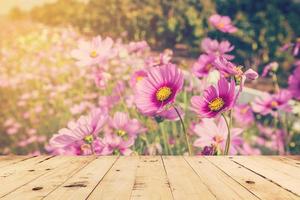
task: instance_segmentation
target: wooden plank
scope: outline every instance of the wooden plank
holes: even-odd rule
[[[87,157],[81,156],[73,156],[71,157],[58,157],[57,159],[64,161],[63,163],[59,164],[56,169],[48,172],[29,183],[24,185],[18,189],[11,193],[10,193],[3,198],[8,200],[12,199],[17,200],[24,200],[28,199],[29,200],[40,199],[44,197],[63,183],[70,177],[86,165],[96,157],[92,156]],[[57,162],[53,159],[47,162],[47,167],[52,162]]]
[[[296,167],[300,168],[300,161],[298,160],[294,160],[296,159],[289,158],[285,156],[271,156],[266,158],[269,158],[283,162],[287,164],[289,164],[295,167]]]
[[[28,159],[33,158],[33,156],[0,156],[0,168],[10,165],[16,164],[16,163],[24,161]]]
[[[259,199],[249,191],[234,180],[232,178],[216,167],[203,157],[185,157],[185,158],[201,179],[209,189],[217,198],[218,199],[246,199],[248,200],[253,199],[257,199],[255,200]]]
[[[285,156],[285,157],[295,160],[300,161],[300,155],[287,155],[289,156]]]
[[[182,200],[183,199],[187,199],[191,200],[196,199],[203,199],[207,200],[212,199],[216,199],[216,198],[195,172],[184,159],[180,156],[163,156],[163,160],[172,191],[174,199]]]
[[[210,156],[205,158],[207,159],[217,167],[244,187],[246,188],[254,194],[261,199],[268,200],[284,199],[285,200],[299,199],[300,198],[290,192],[289,192],[277,185],[271,182],[256,174],[234,162],[227,157],[219,156]]]
[[[135,177],[135,181],[131,196],[131,199],[138,200],[165,199],[163,200],[173,199],[171,191],[169,184],[163,164],[161,157],[155,156],[146,156],[148,157],[142,156],[140,159],[136,173]]]
[[[135,174],[139,160],[139,157],[134,156],[130,156],[126,157],[122,156],[116,162],[113,166],[104,177],[101,181],[95,188],[88,198],[89,199],[103,199],[107,200],[124,199],[130,199],[131,191],[133,187],[135,178]]]
[[[110,156],[101,156],[94,160],[85,167],[71,178],[58,188],[49,194],[45,199],[54,200],[64,199],[65,200],[82,199],[86,199],[92,191],[101,180],[114,163],[118,157]]]
[[[284,163],[272,161],[272,160],[265,157],[261,157],[251,156],[248,157],[244,156],[236,156],[234,157],[228,157],[230,158],[235,162],[262,176],[286,189],[298,195],[299,197],[300,193],[300,182],[299,175],[300,177],[300,172],[299,168],[294,167]],[[287,171],[290,170],[292,171]]]
[[[2,197],[33,180],[46,173],[47,173],[52,170],[60,164],[63,160],[52,156],[40,156],[35,158],[34,158],[24,161],[21,165],[18,163],[13,167],[5,171],[1,171],[0,174],[0,180],[1,186],[0,193],[0,197]],[[55,162],[52,161],[54,160]]]

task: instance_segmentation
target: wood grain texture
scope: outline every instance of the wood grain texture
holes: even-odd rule
[[[252,156],[248,157],[240,156],[234,156],[236,157],[231,157],[232,160],[237,163],[259,175],[263,177],[268,180],[273,182],[285,189],[294,193],[299,196],[300,196],[300,172],[299,168],[289,165],[283,162],[277,161],[273,161],[272,159],[266,158],[259,156]]]
[[[43,199],[49,200],[98,199],[112,200],[118,199],[123,200],[132,199],[136,200],[145,199],[174,199],[178,200],[185,199],[218,199],[225,200],[229,199],[262,200],[300,200],[300,170],[298,156],[221,156],[215,157],[193,156],[130,156],[126,157],[106,156],[101,157],[91,156],[41,156],[35,157],[25,156],[0,156],[0,199],[28,200]]]

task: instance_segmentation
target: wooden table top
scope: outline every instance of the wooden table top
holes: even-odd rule
[[[212,199],[243,199],[248,200],[257,199],[300,199],[300,156],[281,157],[277,156],[240,156],[226,157],[220,156],[216,157],[150,156],[135,156],[125,157],[107,156],[103,157],[89,156],[85,157],[63,156],[40,156],[36,157],[2,156],[0,160],[0,199],[19,200],[34,199],[73,199],[108,199],[161,199],[165,200],[172,199],[184,200],[197,199],[207,200]]]

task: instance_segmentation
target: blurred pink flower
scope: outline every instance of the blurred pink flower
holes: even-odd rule
[[[298,66],[294,71],[292,75],[290,75],[288,80],[289,86],[289,88],[288,88],[292,95],[295,99],[300,100],[300,66]]]
[[[202,148],[209,147],[212,145],[215,149],[215,150],[219,150],[224,151],[225,147],[226,140],[228,132],[225,120],[221,117],[216,124],[214,120],[215,119],[202,119],[202,121],[194,126],[193,130],[198,137],[194,142],[194,146]],[[243,140],[242,139],[241,134],[243,130],[239,128],[232,128],[231,131],[231,143],[230,147],[229,152],[230,155],[234,155],[238,153],[238,148],[243,144]]]
[[[232,63],[224,58],[225,57],[219,57],[215,59],[214,65],[221,73],[224,77],[234,76],[237,80],[241,82],[241,85],[243,85],[245,80],[247,79],[252,80],[254,80],[258,78],[258,73],[251,69],[246,70],[248,71],[243,72],[242,70],[242,66],[237,66]]]
[[[135,89],[135,102],[137,107],[142,114],[149,116],[155,116],[162,111],[163,111],[165,106],[172,104],[175,100],[177,93],[182,89],[183,83],[183,75],[181,71],[175,65],[171,64],[167,64],[149,69],[148,76],[143,79],[137,86]]]
[[[104,155],[117,154],[126,155],[130,155],[132,152],[133,151],[129,148],[134,145],[135,139],[132,137],[130,137],[126,139],[124,139],[121,137],[115,134],[106,133],[104,137],[102,141],[103,141],[104,147],[101,154]]]
[[[94,80],[97,87],[101,89],[105,89],[107,86],[107,84],[111,79],[112,78],[110,73],[105,72],[103,69],[99,68],[95,69],[97,70],[94,70],[93,76],[94,74]]]
[[[102,148],[100,147],[102,143],[98,137],[98,135],[102,128],[105,124],[107,120],[107,114],[100,109],[93,109],[90,114],[86,116],[82,116],[75,122],[68,122],[68,128],[64,128],[59,130],[58,134],[53,135],[49,142],[50,146],[54,153],[63,154],[69,154],[84,155],[93,153],[92,151],[97,154],[101,153]]]
[[[232,108],[234,106],[235,94],[235,85],[234,81],[228,82],[225,78],[221,78],[218,82],[218,83],[217,87],[213,86],[208,87],[204,92],[203,97],[198,96],[194,96],[191,98],[191,102],[192,110],[201,117],[204,118],[212,118],[217,116],[223,112],[228,110]]]
[[[140,82],[143,78],[147,77],[147,72],[144,70],[137,70],[139,71],[135,71],[131,77],[129,83],[132,88],[134,88],[138,82]]]
[[[211,55],[201,54],[198,59],[197,62],[195,62],[193,66],[192,71],[195,76],[200,78],[208,76],[208,75],[212,68],[213,70],[213,63],[215,59],[215,57]]]
[[[204,52],[210,56],[217,57],[221,56],[227,59],[227,60],[231,60],[235,57],[233,55],[227,54],[227,53],[232,51],[234,48],[235,47],[231,45],[229,41],[221,41],[220,44],[217,40],[213,40],[209,38],[204,38],[201,43],[201,47]]]
[[[209,20],[210,24],[222,32],[233,33],[237,31],[237,28],[232,24],[231,19],[227,16],[222,16],[217,14],[213,14],[213,15],[209,17]]]
[[[113,132],[119,136],[120,137],[127,137],[125,138],[131,137],[135,138],[139,135],[138,134],[145,132],[147,130],[142,125],[137,119],[130,119],[127,113],[120,112],[116,112],[113,117],[109,122],[110,122],[110,127],[113,128]]]
[[[236,104],[233,114],[234,118],[238,124],[245,126],[248,126],[254,123],[255,120],[254,115],[254,114],[250,105],[248,104],[238,104],[237,106]]]
[[[253,111],[262,115],[266,115],[271,114],[272,116],[276,116],[278,115],[278,111],[290,112],[291,111],[291,107],[288,103],[291,98],[291,94],[287,90],[283,90],[279,92],[279,93],[271,95],[272,94],[267,93],[262,97],[257,97],[252,104],[252,107]]]
[[[78,49],[73,50],[71,53],[72,57],[73,57],[78,60],[77,63],[80,66],[88,66],[92,65],[105,63],[109,58],[113,57],[115,53],[113,49],[113,41],[111,38],[107,38],[103,39],[99,36],[93,38],[91,42],[81,41],[80,41],[78,45]]]
[[[266,77],[269,73],[270,72],[272,71],[273,72],[277,71],[279,64],[276,62],[272,62],[268,64],[264,67],[264,69],[262,75],[262,77]]]

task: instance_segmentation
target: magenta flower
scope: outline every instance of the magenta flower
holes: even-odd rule
[[[276,116],[278,115],[278,111],[290,112],[291,111],[291,107],[288,103],[291,98],[291,94],[287,90],[283,90],[279,92],[279,93],[271,95],[272,94],[266,93],[263,98],[257,97],[252,104],[252,108],[254,112],[259,113],[262,115],[266,115],[271,114],[272,116]]]
[[[200,78],[208,76],[209,73],[213,67],[213,63],[215,59],[215,57],[210,55],[202,54],[198,59],[196,63],[194,63],[192,70],[192,71],[195,76]]]
[[[103,113],[102,109],[94,109],[90,114],[86,116],[82,116],[75,122],[69,122],[68,127],[63,129],[59,130],[58,134],[53,135],[50,141],[50,149],[55,153],[62,154],[83,155],[92,154],[92,151],[97,154],[100,154],[102,149],[102,143],[98,137],[98,135],[107,120],[107,114]]]
[[[101,64],[105,62],[110,58],[114,56],[115,53],[112,47],[113,47],[113,40],[110,38],[105,38],[104,40],[99,36],[94,38],[93,38],[91,42],[81,41],[80,41],[78,45],[78,49],[76,49],[71,52],[71,56],[77,60],[77,64],[80,66],[88,66],[96,64]]]
[[[215,58],[221,56],[227,59],[227,60],[231,60],[235,57],[233,55],[227,54],[227,53],[232,51],[234,48],[235,47],[231,45],[229,41],[221,41],[220,44],[217,40],[213,40],[209,38],[204,38],[201,43],[201,47],[203,51],[207,54],[211,56],[214,56]]]
[[[295,99],[300,100],[300,66],[298,66],[295,70],[292,75],[289,76],[289,81],[288,79],[289,84],[289,88],[288,88],[292,95]]]
[[[222,32],[233,33],[237,31],[237,29],[233,24],[232,26],[231,19],[227,16],[223,16],[216,14],[215,14],[211,16],[210,15],[209,20],[210,24]]]
[[[234,81],[228,82],[225,78],[221,78],[218,82],[218,83],[217,87],[211,86],[209,87],[205,90],[202,98],[199,96],[193,96],[191,100],[192,108],[193,111],[201,117],[206,118],[212,118],[230,109],[231,109],[234,104],[235,96],[235,85]]]
[[[125,138],[131,137],[136,138],[138,134],[142,133],[146,131],[146,128],[143,127],[137,119],[130,119],[127,113],[120,112],[116,112],[113,117],[110,121],[110,127],[113,128],[113,132],[119,136],[120,137],[127,137]]]
[[[202,153],[205,153],[211,155],[211,148],[207,148],[212,146],[214,150],[223,152],[225,148],[226,140],[228,132],[226,124],[224,118],[220,118],[217,123],[212,119],[202,119],[202,121],[194,126],[193,131],[198,137],[194,142],[194,147],[199,147],[206,151]],[[243,141],[241,137],[241,134],[243,130],[239,128],[233,128],[230,130],[231,134],[231,145],[229,151],[229,155],[233,155],[237,154],[238,150],[238,149],[243,143]]]
[[[254,122],[255,118],[254,119],[254,114],[250,105],[248,104],[238,104],[240,105],[236,105],[233,114],[234,118],[237,123],[244,126],[248,126],[252,124]]]
[[[169,63],[169,64],[151,68],[149,69],[148,76],[143,79],[137,86],[135,90],[135,102],[137,107],[142,114],[149,116],[155,116],[164,110],[165,106],[172,104],[175,100],[177,93],[182,89],[183,83],[183,75],[181,71],[173,64]]]

